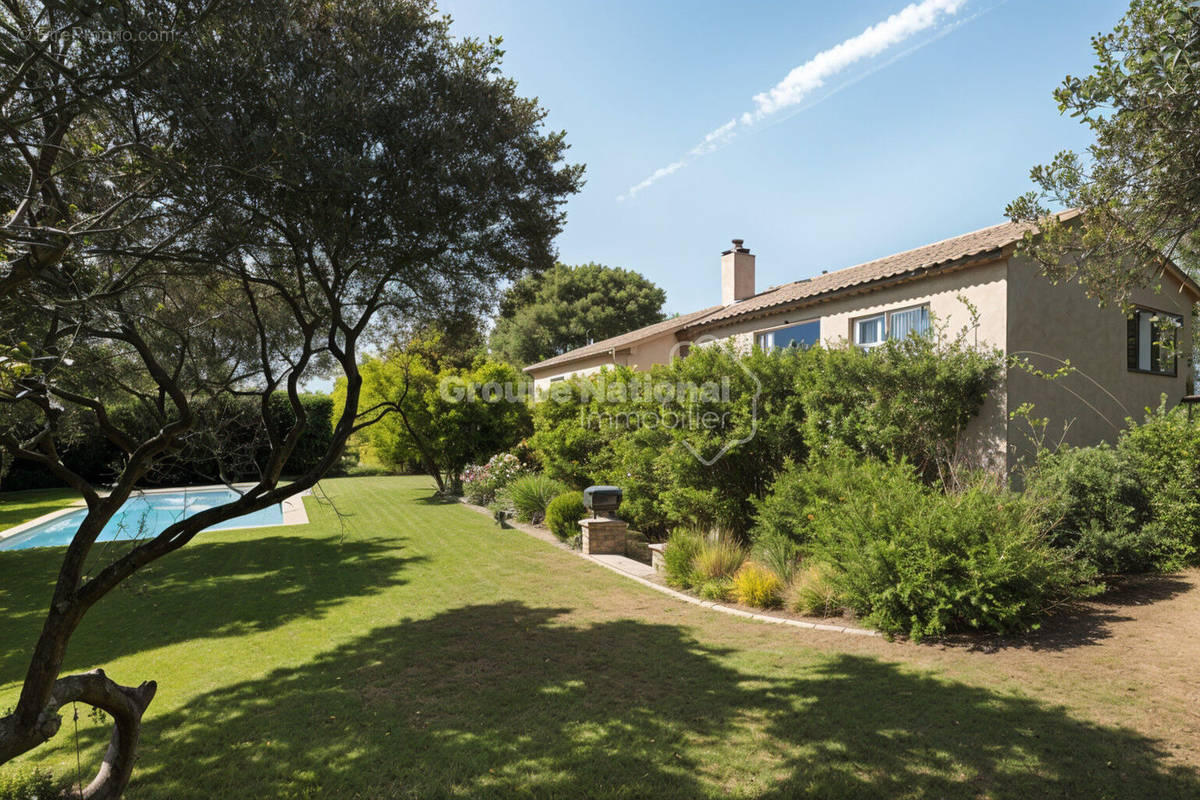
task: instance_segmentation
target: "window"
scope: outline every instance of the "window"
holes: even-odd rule
[[[853,331],[855,344],[867,348],[875,346],[887,339],[903,339],[911,335],[926,335],[930,328],[929,306],[923,305],[915,307],[893,311],[859,319],[854,321]]]
[[[922,336],[929,332],[929,310],[927,305],[889,313],[889,326],[888,337],[894,339],[905,339],[911,334]]]
[[[885,315],[873,316],[855,321],[855,335],[854,339],[856,344],[865,347],[875,346],[883,341],[885,337]]]
[[[1178,331],[1182,324],[1182,316],[1142,308],[1136,308],[1127,322],[1128,370],[1173,376],[1177,375],[1177,359]]]
[[[807,322],[763,332],[756,334],[755,341],[762,350],[768,350],[793,347],[806,349],[818,343],[820,336],[820,322],[815,320]]]

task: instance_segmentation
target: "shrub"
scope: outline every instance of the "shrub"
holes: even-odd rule
[[[828,453],[831,447],[846,446],[857,453],[884,460],[908,460],[928,482],[934,480],[955,454],[960,436],[1003,374],[1004,358],[998,350],[973,346],[965,330],[953,336],[943,329],[937,329],[929,336],[912,336],[903,340],[890,340],[870,350],[849,346],[826,349],[814,348],[811,368],[800,374],[797,386],[805,409],[805,441],[812,452]]]
[[[812,467],[790,462],[775,477],[764,498],[756,503],[757,517],[751,536],[755,543],[763,542],[766,547],[782,547],[778,540],[791,541],[801,553],[810,542],[813,521],[845,502],[846,487],[852,485],[860,477],[858,459],[843,445],[830,446],[827,453],[817,457]]]
[[[599,402],[589,394],[596,386],[596,379],[591,376],[574,376],[566,380],[553,383],[532,405],[533,431],[529,444],[537,460],[546,474],[579,489],[601,482],[610,460],[612,446],[621,431],[609,426],[587,424],[591,413],[598,410]],[[632,378],[633,372],[623,367],[603,371],[615,381]]]
[[[35,768],[22,768],[6,767],[0,769],[0,800],[46,800],[57,796],[51,772]]]
[[[1149,412],[1142,423],[1132,423],[1118,443],[1118,449],[1128,460],[1138,474],[1145,489],[1154,520],[1167,538],[1156,540],[1153,557],[1156,568],[1166,571],[1174,570],[1186,564],[1195,564],[1200,550],[1200,419],[1190,421],[1183,407],[1166,410],[1164,401],[1157,410]]]
[[[470,502],[477,505],[488,505],[495,501],[497,492],[506,487],[519,477],[528,474],[529,470],[516,455],[509,453],[500,453],[493,456],[484,465],[471,465],[465,468],[462,479],[464,497]]]
[[[765,567],[754,562],[746,562],[733,577],[733,590],[738,602],[750,606],[762,608],[774,608],[780,606],[782,602],[783,582],[777,575]]]
[[[719,528],[746,535],[755,516],[755,504],[788,461],[803,464],[811,449],[826,453],[841,447],[880,457],[909,457],[931,476],[954,451],[960,433],[982,405],[1001,370],[1002,360],[996,352],[968,347],[962,339],[916,338],[865,351],[856,348],[755,350],[743,355],[730,346],[694,348],[688,357],[654,367],[648,375],[620,366],[554,384],[534,407],[531,446],[547,474],[581,488],[590,483],[612,483],[625,489],[624,512],[635,527],[656,537],[676,528]],[[652,421],[716,419],[716,425],[658,424]]]
[[[735,595],[732,578],[725,577],[706,581],[700,585],[697,592],[701,598],[716,602],[727,602],[733,599]]]
[[[787,457],[803,461],[802,411],[794,386],[808,355],[796,350],[742,356],[725,347],[697,348],[688,357],[655,367],[648,376],[622,366],[555,384],[534,408],[534,434],[529,441],[547,473],[583,487],[589,483],[612,483],[626,490],[622,511],[636,528],[656,537],[681,526],[702,529],[718,527],[743,535],[751,518],[751,500],[759,495]],[[711,412],[721,423],[711,428],[640,423],[643,419],[698,419]],[[712,461],[729,443],[746,439],[707,467],[696,455]]]
[[[1178,543],[1169,546],[1166,533],[1153,523],[1151,507],[1143,482],[1125,455],[1113,448],[1103,445],[1089,448],[1063,448],[1054,453],[1040,453],[1035,465],[1025,476],[1025,494],[1040,510],[1041,523],[1050,530],[1050,541],[1057,547],[1069,549],[1106,574],[1149,571],[1158,567],[1156,554],[1163,555],[1178,550]]]
[[[1065,551],[1053,547],[1028,502],[991,482],[981,481],[950,495],[925,487],[911,466],[866,460],[851,469],[834,470],[846,478],[839,505],[815,516],[811,524],[812,560],[830,566],[830,583],[843,603],[865,621],[889,633],[906,633],[915,639],[964,629],[1006,632],[1037,627],[1039,617],[1058,601],[1095,593],[1094,570]]]
[[[796,544],[802,543],[807,537],[807,517],[810,512],[809,506],[813,498],[809,496],[810,482],[799,480],[804,471],[804,465],[788,461],[773,480],[765,496],[755,502],[755,524],[751,532],[753,542],[786,540]]]
[[[1115,448],[1104,445],[1039,453],[1036,463],[1025,475],[1026,495],[1042,505],[1044,520],[1053,528],[1051,541],[1078,554],[1104,573],[1157,571],[1170,572],[1195,563],[1200,552],[1200,422],[1189,421],[1183,408],[1168,411],[1162,406],[1123,432]]]
[[[560,481],[537,473],[520,476],[497,494],[503,496],[498,499],[501,503],[511,508],[517,519],[526,522],[540,522],[545,515],[547,507],[555,497],[568,491],[568,487]]]
[[[547,506],[545,512],[545,524],[558,538],[565,541],[580,532],[579,521],[586,516],[586,509],[583,503],[581,492],[575,491],[569,491],[557,495]]]
[[[702,584],[712,581],[731,577],[743,563],[746,557],[744,549],[730,538],[722,536],[705,541],[695,555],[693,561],[693,572],[697,583]]]
[[[673,532],[668,539],[663,552],[664,566],[664,578],[668,584],[677,588],[691,588],[695,584],[694,559],[705,543],[704,537],[697,532],[680,529]]]
[[[840,604],[832,579],[832,570],[827,565],[814,563],[806,565],[797,575],[793,584],[793,609],[799,613],[820,616],[831,616],[839,610]]]

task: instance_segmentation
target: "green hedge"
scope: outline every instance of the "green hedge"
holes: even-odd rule
[[[579,488],[598,483],[612,483],[625,489],[621,514],[642,531],[659,538],[678,525],[745,533],[752,511],[751,499],[761,494],[786,458],[804,458],[802,411],[794,386],[807,356],[798,350],[772,354],[757,352],[743,358],[724,347],[695,348],[689,356],[640,374],[622,367],[552,385],[551,395],[536,403],[531,447],[547,473]],[[667,395],[653,396],[658,386],[673,390]]]
[[[679,526],[747,534],[758,501],[785,462],[803,463],[810,453],[844,447],[879,458],[908,458],[931,482],[954,452],[960,433],[980,409],[1001,371],[1002,360],[997,352],[974,348],[957,339],[914,338],[865,351],[855,347],[739,353],[728,346],[696,347],[688,356],[641,374],[620,366],[552,385],[548,396],[535,405],[531,447],[547,473],[580,489],[592,483],[613,483],[625,489],[623,512],[641,530],[658,537]]]
[[[956,454],[959,437],[978,412],[1003,373],[1003,358],[997,350],[970,346],[963,338],[912,337],[899,341],[889,341],[870,350],[850,347],[828,349],[814,348],[807,368],[799,377],[798,386],[805,411],[805,440],[815,452],[827,452],[842,447],[878,459],[908,460],[927,481],[934,481]]]

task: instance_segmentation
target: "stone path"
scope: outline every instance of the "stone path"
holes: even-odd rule
[[[649,579],[654,575],[654,570],[650,565],[621,555],[588,555],[572,549],[561,542],[549,531],[507,519],[505,524],[526,534],[555,545],[576,555],[600,565],[654,590],[682,601],[732,615],[763,622],[799,628],[865,636],[881,636],[880,632],[852,626],[811,622],[778,616],[763,612],[754,612],[709,601],[676,590]],[[464,506],[489,517],[493,516],[489,509],[461,501]]]
[[[655,574],[653,567],[642,562],[621,555],[611,554],[598,554],[587,556],[592,560],[617,571],[639,578],[647,579]]]

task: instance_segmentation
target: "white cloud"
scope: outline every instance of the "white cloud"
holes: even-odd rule
[[[754,109],[743,113],[708,134],[682,158],[658,170],[620,196],[618,200],[630,199],[659,180],[686,166],[692,159],[711,153],[734,138],[740,129],[753,126],[780,111],[800,104],[814,91],[823,87],[828,80],[856,63],[876,57],[914,35],[934,27],[946,17],[958,12],[967,0],[923,0],[911,4],[884,20],[869,27],[859,34],[819,53],[793,70],[772,88],[753,97]]]
[[[739,121],[735,118],[706,135],[700,144],[690,150],[689,155],[693,156],[704,155],[716,149],[722,144],[732,138],[734,129]]]
[[[642,181],[629,189],[627,193],[618,197],[619,202],[631,198],[644,189],[648,187],[658,180],[666,176],[671,174],[684,166],[687,162],[684,160],[679,160],[659,169]]]
[[[743,123],[749,116],[754,122],[800,102],[814,90],[822,87],[827,79],[857,62],[874,57],[915,34],[931,28],[945,15],[952,15],[961,8],[966,0],[926,0],[912,4],[885,20],[869,27],[860,34],[818,54],[807,62],[795,68],[777,85],[753,98],[756,107],[753,115],[743,114]]]

